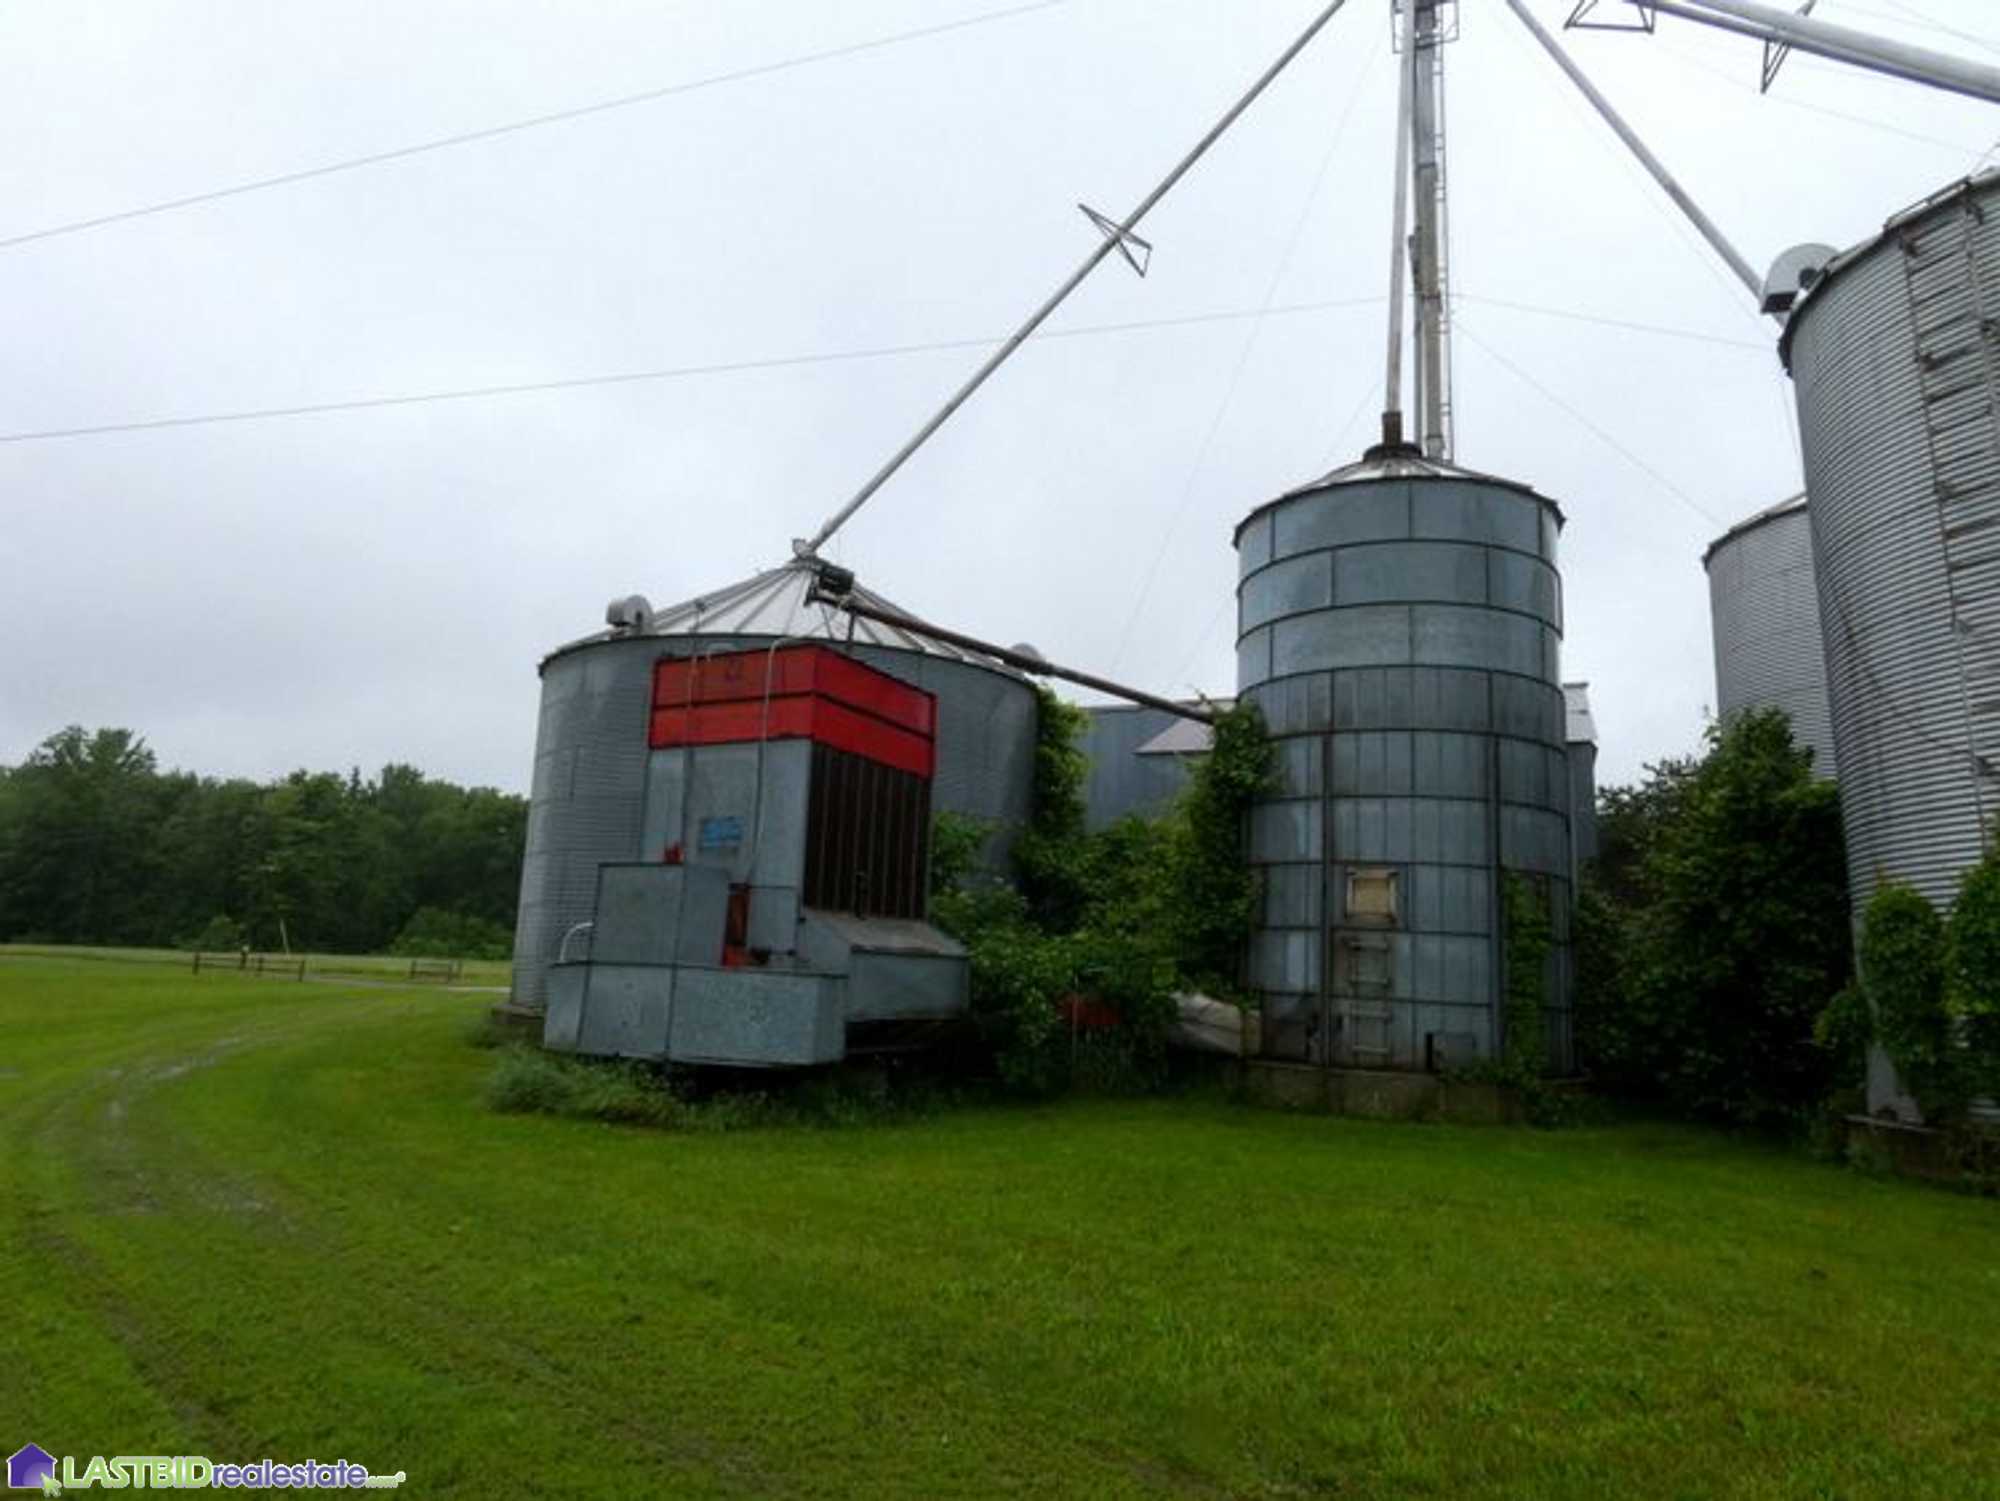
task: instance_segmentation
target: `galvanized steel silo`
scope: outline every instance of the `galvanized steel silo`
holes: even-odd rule
[[[1379,451],[1254,511],[1239,527],[1239,694],[1260,707],[1277,746],[1281,785],[1253,811],[1249,848],[1264,881],[1265,906],[1251,944],[1250,980],[1263,996],[1265,1056],[1321,1064],[1415,1069],[1499,1053],[1505,1045],[1503,872],[1515,872],[1547,891],[1553,930],[1546,1017],[1551,1066],[1566,1070],[1573,1057],[1569,1012],[1571,874],[1564,694],[1560,685],[1561,587],[1555,560],[1561,512],[1529,488],[1396,451]]]
[[[794,641],[834,641],[874,668],[930,691],[937,699],[937,766],[932,788],[933,809],[963,813],[1004,829],[1025,823],[1031,811],[1038,699],[1027,680],[984,656],[806,603],[810,569],[790,564],[560,648],[543,662],[541,704],[515,940],[512,1000],[517,1008],[543,1009],[546,973],[571,929],[593,917],[599,865],[659,856],[641,848],[649,767],[648,727],[654,666],[660,658],[747,649]],[[896,611],[887,601],[857,589],[862,599]]]
[[[2000,172],[1950,188],[1890,221],[1881,235],[1835,258],[1794,308],[1781,344],[1796,388],[1852,893],[1857,913],[1883,880],[1905,880],[1941,906],[1953,898],[1962,872],[1978,859],[2000,804],[2000,400]]]
[[[1801,493],[1734,526],[1706,550],[1703,562],[1709,578],[1718,716],[1725,718],[1742,711],[1776,708],[1788,714],[1796,743],[1812,751],[1816,775],[1834,778],[1837,766],[1827,685],[1826,666],[1806,497]]]

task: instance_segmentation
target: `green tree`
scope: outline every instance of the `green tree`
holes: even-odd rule
[[[9,823],[0,836],[0,933],[37,936],[61,942],[134,942],[145,937],[139,913],[157,861],[148,815],[155,769],[153,753],[128,729],[102,729],[91,733],[72,725],[43,741],[10,779]]]
[[[1955,902],[1946,937],[1945,983],[1950,1009],[1963,1029],[1969,1087],[1982,1095],[2000,1098],[2000,845],[1996,845],[1965,877]]]
[[[1701,760],[1655,767],[1646,785],[1608,793],[1600,825],[1612,842],[1601,885],[1580,904],[1579,969],[1591,982],[1579,999],[1579,1042],[1587,1062],[1608,1084],[1627,1094],[1664,1100],[1689,1113],[1744,1122],[1778,1119],[1819,1099],[1829,1080],[1828,1054],[1813,1042],[1814,1020],[1844,985],[1852,965],[1838,791],[1810,774],[1810,754],[1793,743],[1785,715],[1772,711],[1739,715],[1711,728]]]
[[[295,946],[360,952],[384,949],[425,906],[462,917],[483,948],[494,947],[493,931],[512,929],[526,819],[525,800],[485,788],[465,789],[392,764],[378,778],[300,771],[267,785],[160,771],[142,739],[129,730],[70,727],[50,737],[18,768],[0,768],[0,938],[169,946],[233,925],[259,946],[276,947],[282,932]]]
[[[1896,1066],[1906,1088],[1917,1098],[1927,1116],[1949,1114],[1963,1103],[1964,1081],[1945,998],[1944,923],[1932,904],[1908,885],[1889,881],[1876,889],[1864,913],[1858,958],[1862,985],[1873,1016],[1873,1033]]]

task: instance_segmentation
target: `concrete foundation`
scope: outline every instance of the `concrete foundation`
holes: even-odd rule
[[[1465,1124],[1517,1124],[1522,1118],[1521,1104],[1513,1091],[1493,1084],[1451,1081],[1439,1075],[1378,1070],[1334,1069],[1265,1060],[1242,1060],[1229,1065],[1229,1081],[1251,1102],[1276,1108],[1379,1119],[1446,1121]]]

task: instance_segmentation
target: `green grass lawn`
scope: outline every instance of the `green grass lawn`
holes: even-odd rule
[[[0,970],[0,1452],[33,1439],[56,1453],[346,1459],[407,1475],[409,1496],[895,1496],[1976,1497],[2000,1495],[2000,1205],[1847,1172],[1690,1130],[1628,1126],[1557,1134],[1307,1119],[1184,1100],[967,1110],[909,1124],[685,1136],[486,1111],[481,1090],[495,1057],[462,1041],[484,999],[429,991],[197,978],[156,967],[11,957]]]

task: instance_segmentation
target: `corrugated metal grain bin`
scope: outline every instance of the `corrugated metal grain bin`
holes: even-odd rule
[[[1724,718],[1747,710],[1780,709],[1789,716],[1796,743],[1813,751],[1813,769],[1821,777],[1834,778],[1837,766],[1807,500],[1802,493],[1738,524],[1713,543],[1703,556],[1709,582],[1718,715]]]
[[[559,648],[541,666],[542,694],[514,954],[513,1005],[536,1011],[545,1007],[547,975],[568,931],[593,917],[600,866],[659,858],[660,851],[643,849],[654,668],[662,657],[704,655],[792,641],[833,641],[868,665],[936,696],[936,768],[931,792],[933,809],[963,813],[1002,827],[1022,825],[1030,815],[1037,700],[1028,681],[982,656],[806,604],[811,570],[793,563],[657,613],[636,600],[613,629]],[[890,610],[889,603],[859,590],[858,595]]]
[[[1953,186],[1889,222],[1882,234],[1834,259],[1795,306],[1781,343],[1797,396],[1832,720],[1856,912],[1885,880],[1905,880],[1941,906],[1952,899],[1964,869],[1977,861],[2000,804],[2000,342],[2000,172]]]
[[[1502,872],[1514,872],[1547,895],[1553,930],[1545,1015],[1551,1067],[1569,1068],[1570,771],[1560,673],[1561,587],[1555,563],[1560,511],[1529,488],[1395,451],[1377,452],[1254,511],[1239,527],[1239,694],[1258,705],[1275,739],[1281,784],[1253,813],[1249,848],[1265,882],[1265,908],[1251,944],[1250,980],[1265,998],[1264,1051],[1268,1057],[1332,1065],[1418,1069],[1499,1053],[1504,1046]]]

